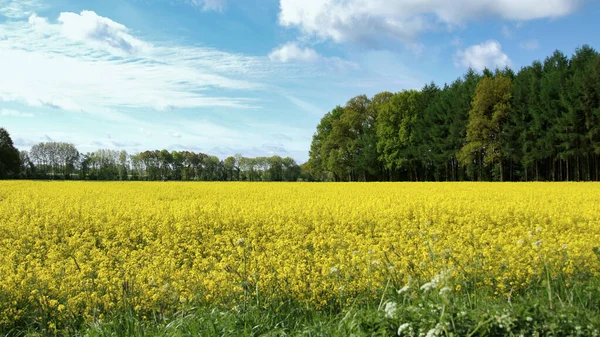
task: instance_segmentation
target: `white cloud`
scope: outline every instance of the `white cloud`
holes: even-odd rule
[[[33,14],[26,20],[8,21],[0,24],[0,53],[1,57],[0,72],[3,78],[11,80],[0,81],[0,100],[25,103],[31,106],[43,106],[71,111],[97,113],[120,119],[124,116],[115,110],[131,108],[164,110],[174,108],[222,107],[239,108],[260,107],[260,102],[255,99],[244,97],[249,91],[266,89],[263,81],[268,79],[273,72],[286,71],[283,67],[274,66],[266,57],[252,57],[222,52],[215,49],[169,43],[147,43],[133,36],[125,26],[91,12],[84,11],[80,14],[62,12],[57,23]],[[213,93],[225,88],[227,95]]]
[[[226,2],[225,0],[188,0],[188,2],[192,5],[202,8],[202,10],[207,11],[216,11],[220,12],[224,10]]]
[[[149,130],[144,128],[140,128],[139,131],[143,136],[148,137],[152,136],[152,132]]]
[[[33,27],[37,29],[46,31],[50,28],[49,23],[47,18],[45,18],[37,16],[38,15],[34,13],[29,16],[28,21]]]
[[[316,116],[321,116],[325,114],[324,109],[320,108],[309,102],[305,100],[299,98],[293,95],[286,93],[282,93],[282,97],[283,96],[290,101],[290,102],[299,107],[303,110],[315,115]]]
[[[317,62],[320,58],[316,51],[310,48],[303,48],[299,46],[296,42],[290,42],[280,46],[274,50],[269,54],[269,58],[273,61],[282,62],[292,62],[296,61],[305,62]]]
[[[498,68],[502,68],[506,66],[510,66],[511,62],[510,58],[502,51],[502,47],[498,41],[490,40],[480,44],[470,46],[463,50],[457,52],[455,63],[458,66],[470,67],[476,70],[480,71],[486,68],[491,69]]]
[[[523,50],[534,51],[538,49],[539,49],[539,41],[537,40],[528,40],[530,41],[525,41],[520,43],[520,48],[525,49]]]
[[[181,133],[175,132],[170,132],[169,135],[170,137],[175,138],[180,138],[182,137]]]
[[[45,6],[41,4],[38,0],[0,0],[0,16],[4,16],[8,18],[15,19],[26,18],[33,14],[35,9],[43,9]]]
[[[307,35],[323,39],[329,39],[339,43],[346,42],[365,42],[370,44],[380,42],[383,37],[390,37],[414,44],[414,40],[421,32],[437,29],[441,26],[451,26],[462,25],[470,21],[487,17],[498,17],[509,20],[526,20],[561,17],[569,14],[577,9],[583,0],[459,0],[453,1],[437,0],[286,0],[280,0],[280,10],[279,21],[282,26],[298,28]]]
[[[19,111],[7,109],[0,109],[0,116],[4,116],[21,117],[26,117],[26,118],[35,116],[31,113],[24,113]]]
[[[151,45],[140,40],[129,34],[129,30],[123,25],[101,16],[92,11],[83,11],[79,14],[67,12],[61,13],[58,19],[61,33],[66,37],[74,41],[88,43],[107,48],[113,48],[118,51],[128,54],[137,54],[151,47]],[[36,17],[36,21],[40,21],[40,18]]]
[[[289,42],[282,45],[273,50],[268,56],[272,62],[287,63],[299,63],[318,64],[336,70],[359,69],[359,65],[355,63],[336,57],[325,57],[317,53],[314,49],[306,47],[302,47],[296,42]]]

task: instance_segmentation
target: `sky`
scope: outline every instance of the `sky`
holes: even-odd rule
[[[136,152],[152,149],[187,150],[225,157],[239,153],[246,156],[289,156],[301,163],[307,160],[311,140],[321,116],[357,95],[420,88],[434,80],[439,86],[453,81],[470,67],[476,70],[508,66],[517,70],[535,60],[542,60],[558,49],[569,55],[584,44],[600,49],[600,2],[591,0],[189,0],[0,0],[0,127],[6,127],[18,149],[25,150],[40,142],[51,141],[74,143],[81,153],[103,148]]]

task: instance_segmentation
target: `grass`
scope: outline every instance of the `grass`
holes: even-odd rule
[[[590,277],[566,280],[559,277],[546,278],[519,293],[500,296],[487,287],[458,291],[439,286],[429,289],[413,286],[408,290],[399,292],[389,287],[377,298],[363,298],[359,296],[345,306],[339,304],[316,308],[296,303],[290,300],[264,303],[258,299],[236,303],[228,306],[206,305],[178,312],[168,316],[156,315],[149,317],[141,317],[130,311],[114,313],[111,317],[78,326],[63,327],[53,331],[43,326],[32,326],[1,332],[7,336],[43,336],[47,335],[104,337],[109,336],[163,336],[167,337],[192,336],[421,336],[429,337],[438,336],[600,336],[600,280]]]

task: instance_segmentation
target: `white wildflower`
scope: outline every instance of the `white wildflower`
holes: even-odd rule
[[[424,284],[419,288],[423,291],[428,291],[432,289],[437,287],[437,283],[433,282],[428,282]]]
[[[407,285],[402,288],[398,290],[397,291],[398,294],[401,294],[408,291],[409,289],[410,291],[410,287],[411,286]]]
[[[442,333],[442,325],[439,323],[438,323],[435,328],[432,329],[427,332],[426,337],[435,337]]]
[[[395,302],[387,302],[385,305],[384,309],[385,315],[388,318],[394,318],[397,311],[397,306]]]
[[[434,276],[431,281],[426,283],[422,285],[420,289],[424,291],[428,291],[439,287],[439,285],[444,283],[447,276],[447,272],[442,272],[439,274]]]
[[[512,320],[509,314],[506,312],[499,316],[497,315],[495,318],[496,322],[497,322],[499,327],[501,328],[505,328],[510,330],[510,326],[512,325]]]
[[[410,327],[410,323],[404,323],[398,327],[397,334],[398,336],[402,336],[403,332],[409,328]]]
[[[339,271],[339,269],[335,266],[330,268],[330,273],[333,274],[338,273]]]
[[[450,292],[451,290],[451,288],[447,287],[442,287],[444,288],[440,289],[439,294],[442,295],[447,292]]]

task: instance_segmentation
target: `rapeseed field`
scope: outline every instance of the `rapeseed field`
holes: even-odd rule
[[[426,294],[469,294],[486,288],[489,298],[511,301],[538,286],[548,287],[557,276],[565,289],[600,276],[600,184],[594,183],[234,183],[163,183],[23,182],[0,182],[0,325],[5,331],[34,325],[49,334],[63,331],[67,325],[100,322],[125,309],[140,320],[173,315],[192,308],[217,306],[238,312],[248,305],[259,307],[285,302],[316,309],[346,308],[359,299],[372,299],[386,315],[396,311],[397,302],[383,302],[384,293],[422,297]]]

